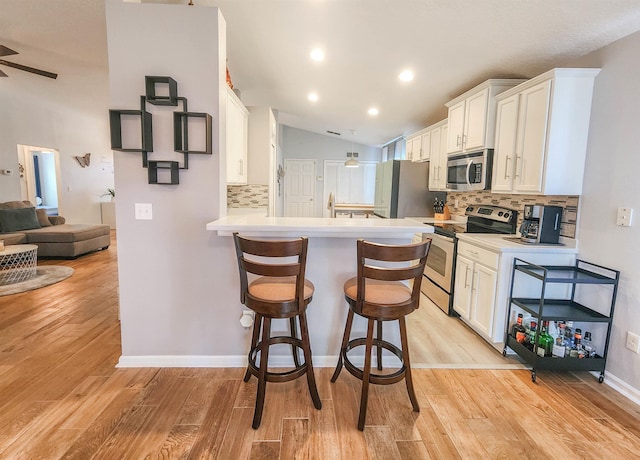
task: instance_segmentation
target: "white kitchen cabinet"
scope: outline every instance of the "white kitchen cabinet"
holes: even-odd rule
[[[446,153],[454,153],[493,148],[494,134],[495,129],[496,95],[524,81],[524,80],[492,79],[486,81],[447,103],[448,111],[448,131],[446,141]]]
[[[407,138],[406,145],[406,159],[417,162],[417,161],[421,161],[422,149],[422,132],[418,132]]]
[[[248,141],[248,120],[249,112],[238,98],[233,91],[227,88],[226,121],[226,149],[227,155],[226,160],[227,184],[247,184],[247,163]]]
[[[594,80],[600,69],[553,69],[501,94],[497,99],[497,115],[492,192],[556,195],[581,195]]]
[[[433,136],[431,131],[427,131],[422,134],[421,139],[421,150],[420,161],[429,161],[431,153],[432,145],[432,140]]]
[[[559,265],[573,264],[578,250],[570,245],[554,247],[535,247],[527,246],[521,249],[521,245],[507,241],[500,235],[460,234],[457,249],[453,307],[463,321],[495,348],[502,352],[504,343],[512,273],[513,261],[516,257],[538,264]],[[533,283],[521,286],[522,291],[515,294],[523,297],[532,296],[532,292],[539,291],[539,284]],[[567,294],[566,286],[556,291],[547,293],[553,298],[561,298]]]
[[[460,243],[458,251],[455,286],[454,309],[478,331],[488,337],[492,336],[494,324],[494,315],[497,285],[497,272],[499,260],[499,255],[481,248],[475,247],[466,243]]]
[[[429,190],[434,191],[442,191],[446,190],[447,155],[446,151],[447,119],[429,127],[431,133],[430,142],[430,161],[429,184]]]

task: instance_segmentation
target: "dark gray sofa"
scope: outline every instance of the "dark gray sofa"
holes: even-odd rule
[[[66,224],[64,218],[60,216],[47,216],[44,210],[40,209],[36,210],[33,204],[28,201],[12,201],[0,203],[0,240],[4,240],[5,245],[20,244],[34,244],[38,246],[38,257],[74,258],[96,250],[109,248],[110,243],[110,226],[100,224]]]

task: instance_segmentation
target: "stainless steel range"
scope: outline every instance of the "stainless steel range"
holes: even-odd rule
[[[476,205],[467,207],[465,214],[467,218],[467,223],[441,223],[429,224],[434,226],[434,234],[428,234],[432,241],[421,287],[421,291],[440,308],[449,315],[456,315],[452,307],[453,301],[457,242],[456,233],[477,233],[516,234],[517,211],[496,206],[486,205]]]

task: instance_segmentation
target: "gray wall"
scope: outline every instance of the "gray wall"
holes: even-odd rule
[[[124,3],[120,0],[107,0],[107,20],[111,97],[111,106],[115,108],[136,108],[144,91],[144,75],[170,76],[178,82],[178,95],[187,97],[189,111],[210,113],[213,118],[214,155],[190,155],[188,170],[180,170],[180,185],[149,185],[147,179],[147,170],[142,167],[140,154],[115,152],[115,171],[117,200],[119,278],[123,357],[146,355],[183,356],[240,355],[246,352],[246,334],[238,324],[239,308],[236,271],[228,269],[235,264],[232,239],[219,237],[205,229],[206,223],[218,217],[221,202],[226,202],[226,190],[221,194],[220,185],[224,180],[225,137],[224,74],[226,55],[226,25],[217,8],[195,6]],[[149,159],[169,160],[182,158],[173,152],[172,112],[181,108],[146,105],[153,116],[154,151]],[[134,220],[134,203],[150,203],[153,207],[153,220]]]
[[[55,66],[49,69],[60,73],[56,80],[16,70],[4,68],[9,77],[2,79],[0,86],[0,169],[14,170],[14,175],[0,175],[0,201],[21,200],[21,187],[18,168],[17,143],[59,150],[61,181],[61,194],[58,207],[69,223],[101,223],[100,202],[107,199],[100,196],[109,187],[113,187],[114,179],[112,165],[113,157],[110,149],[107,112],[108,106],[108,73],[106,68],[81,66],[63,57],[58,57]],[[82,155],[91,152],[91,165],[82,169],[73,156]],[[32,56],[37,60],[40,56]]]
[[[579,240],[580,258],[617,269],[622,272],[607,365],[607,370],[635,389],[636,395],[640,398],[640,355],[625,349],[626,331],[640,334],[640,185],[637,172],[640,168],[640,87],[639,32],[620,40],[585,57],[567,64],[576,67],[598,67],[602,69],[595,81],[584,183],[577,236]],[[620,227],[615,225],[617,207],[633,207],[635,212],[635,221],[631,227]]]
[[[280,145],[283,153],[283,159],[316,159],[316,176],[323,176],[324,166],[324,160],[346,160],[346,153],[352,151],[358,152],[358,159],[362,161],[381,161],[382,149],[361,144],[353,143],[348,139],[350,133],[345,135],[345,139],[315,133],[282,125]],[[315,198],[315,216],[319,217],[323,216],[323,181],[316,180]]]

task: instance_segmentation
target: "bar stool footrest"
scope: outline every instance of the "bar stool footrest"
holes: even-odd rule
[[[396,372],[389,374],[378,374],[371,371],[369,379],[370,383],[383,385],[396,383],[400,381],[405,377],[406,371],[406,367],[403,360],[402,350],[395,345],[385,340],[373,339],[373,347],[379,346],[393,353],[402,363],[402,367]],[[364,374],[363,370],[353,364],[347,355],[349,351],[357,347],[366,345],[366,338],[357,338],[349,341],[342,354],[344,366],[352,375],[362,381]]]
[[[275,372],[267,371],[265,378],[267,382],[285,382],[297,379],[306,373],[308,367],[306,362],[289,370],[281,372]],[[256,363],[258,353],[263,347],[263,342],[261,341],[248,353],[248,368],[251,374],[257,377],[259,376],[259,367]],[[270,337],[266,345],[267,346],[278,344],[286,344],[295,346],[297,348],[302,350],[302,341],[296,338],[285,336],[278,336],[274,337]]]

